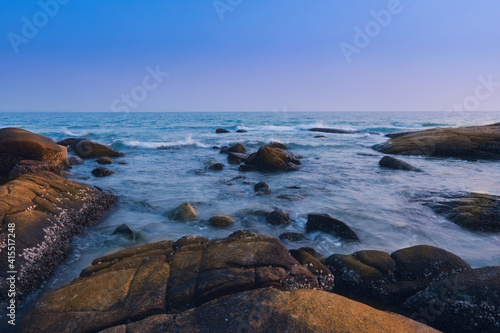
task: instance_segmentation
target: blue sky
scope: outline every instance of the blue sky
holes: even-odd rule
[[[31,1],[5,0],[0,3],[0,110],[67,111],[112,111],[128,109],[134,111],[362,111],[370,110],[429,111],[464,107],[470,110],[500,110],[500,2],[493,0],[390,0],[386,1],[284,0],[165,0],[136,1],[118,0],[51,0]],[[151,76],[154,71],[167,74]]]

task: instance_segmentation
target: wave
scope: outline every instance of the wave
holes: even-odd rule
[[[183,140],[168,142],[155,142],[132,140],[117,140],[112,146],[118,147],[139,148],[154,149],[163,148],[186,147],[208,148],[212,146],[198,141],[193,139],[191,135],[189,135]]]
[[[62,132],[64,135],[72,137],[77,137],[79,138],[89,136],[93,134],[92,132],[86,131],[79,131],[81,132],[72,131],[68,130],[70,129],[64,128]]]

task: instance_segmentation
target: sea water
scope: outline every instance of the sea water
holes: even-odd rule
[[[387,141],[386,133],[421,130],[437,127],[479,125],[500,122],[500,113],[488,112],[455,113],[445,112],[355,112],[315,113],[311,112],[227,113],[200,113],[0,113],[0,127],[18,127],[47,136],[57,141],[68,137],[85,138],[113,147],[127,156],[116,159],[129,164],[112,164],[107,167],[117,172],[109,177],[99,178],[92,176],[91,171],[99,165],[92,159],[69,170],[69,178],[110,190],[119,197],[118,203],[97,225],[87,228],[73,242],[67,258],[34,298],[70,282],[96,257],[139,244],[167,239],[175,240],[185,235],[201,235],[211,239],[225,237],[236,230],[245,229],[277,237],[286,231],[304,232],[308,213],[329,213],[348,224],[359,236],[361,243],[345,242],[333,236],[317,232],[309,234],[300,242],[283,242],[290,249],[309,246],[326,255],[337,253],[348,254],[358,250],[371,249],[390,252],[418,244],[429,244],[455,253],[474,267],[500,264],[500,235],[469,231],[454,224],[413,199],[423,193],[469,191],[500,195],[500,161],[469,161],[453,158],[437,158],[413,156],[400,157],[414,166],[423,169],[422,173],[393,170],[380,168],[378,162],[383,155],[373,150],[372,145]],[[304,156],[300,171],[283,173],[238,172],[238,166],[226,163],[227,156],[212,147],[243,143],[251,153],[272,140],[288,145],[290,152]],[[199,213],[199,220],[187,222],[171,221],[167,212],[184,202],[190,202]],[[272,226],[253,211],[283,209],[289,213],[292,221],[289,226]],[[237,221],[234,226],[220,229],[209,226],[205,223],[212,215],[230,215]],[[135,241],[112,233],[120,224],[126,224],[139,234]],[[332,134],[307,131],[315,126],[360,131],[353,134]],[[256,196],[252,184],[265,181],[273,192],[269,195]],[[206,171],[206,164],[216,161],[227,165],[222,172]],[[226,134],[215,134],[217,127],[231,130]],[[240,128],[247,133],[235,133]]]

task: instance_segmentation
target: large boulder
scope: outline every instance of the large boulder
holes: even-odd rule
[[[267,146],[263,146],[255,153],[251,154],[245,162],[245,164],[256,168],[257,170],[266,172],[285,171],[297,171],[298,167],[301,163],[297,158],[292,155],[276,149]]]
[[[122,157],[126,154],[118,152],[112,148],[86,139],[80,140],[76,139],[73,143],[72,147],[75,153],[80,157],[86,159],[90,158],[111,157]]]
[[[476,269],[454,275],[432,284],[427,288],[407,300],[404,305],[408,315],[415,319],[429,324],[445,332],[500,332],[500,266],[493,266]]]
[[[299,288],[320,288],[316,277],[294,259],[280,241],[273,237],[242,234],[237,237],[230,237],[209,242],[199,237],[184,238],[183,242],[164,241],[124,250],[94,260],[91,266],[83,270],[79,277],[67,285],[41,298],[23,320],[21,332],[73,332],[78,329],[82,332],[94,332],[159,314],[176,314],[196,307],[226,295],[234,294],[242,291],[272,287],[279,290],[291,290]],[[203,324],[206,330],[213,330],[217,326],[209,321]],[[221,306],[220,310],[235,313],[236,309]]]
[[[46,168],[56,173],[60,173],[61,171],[69,166],[67,151],[65,147],[59,145],[49,138],[18,128],[4,128],[0,130],[0,176],[9,177],[11,172],[18,164],[21,160],[33,160],[45,163]],[[36,167],[34,172],[40,171]],[[23,173],[21,171],[17,176]],[[25,163],[25,169],[27,168]]]
[[[116,196],[96,188],[79,184],[46,171],[35,174],[27,174],[0,186],[0,275],[0,303],[6,304],[8,286],[6,281],[7,271],[17,270],[16,297],[18,301],[23,299],[39,287],[44,280],[52,273],[68,252],[70,243],[74,236],[78,234],[82,228],[96,223],[104,212],[115,202]],[[16,254],[15,259],[15,269],[9,269],[7,258],[8,233],[15,233]]]
[[[455,193],[434,193],[419,199],[424,205],[429,207],[439,214],[443,216],[452,222],[460,226],[473,231],[492,232],[500,233],[500,197],[498,196],[479,193],[463,192]]]
[[[492,159],[496,160],[500,159],[500,123],[483,126],[475,126],[456,128],[436,128],[418,132],[402,133],[399,135],[392,135],[391,139],[385,143],[373,146],[374,149],[386,154],[407,155],[419,155],[441,157],[455,157],[469,159]]]
[[[359,238],[355,232],[345,223],[341,221],[336,219],[329,214],[308,214],[308,220],[306,226],[307,232],[319,231],[331,234],[342,239],[350,241],[359,241]]]

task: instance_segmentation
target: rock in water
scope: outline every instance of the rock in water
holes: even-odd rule
[[[267,214],[266,219],[268,223],[275,226],[280,225],[289,225],[290,223],[290,217],[288,213],[282,210],[278,209],[277,209]]]
[[[276,141],[271,141],[267,146],[272,148],[279,149],[287,150],[288,148],[289,147],[280,142]]]
[[[439,214],[443,216],[452,222],[462,227],[473,231],[490,232],[496,233],[500,232],[500,196],[491,195],[471,192],[459,192],[455,193],[435,193],[421,199],[424,205],[429,207]]]
[[[92,174],[97,177],[104,177],[109,176],[117,172],[114,171],[103,167],[99,167],[92,170]]]
[[[15,266],[17,271],[16,296],[18,302],[40,287],[41,283],[55,270],[64,257],[74,236],[78,234],[82,228],[96,223],[106,209],[112,206],[117,198],[113,195],[93,187],[79,184],[45,171],[34,174],[27,174],[9,182],[0,187],[0,219],[2,226],[0,233],[0,304],[4,305],[7,300],[8,283],[6,279],[8,268],[7,254],[6,250],[8,226],[14,226],[16,237],[16,258]]]
[[[214,216],[210,218],[208,222],[211,226],[218,227],[227,227],[235,224],[235,222],[231,217],[227,216],[217,215],[219,216]]]
[[[360,241],[358,236],[356,234],[348,225],[341,221],[334,218],[329,214],[308,214],[308,220],[306,226],[307,232],[321,231],[327,233],[329,233],[335,236],[345,240]]]
[[[386,154],[407,155],[419,155],[439,157],[455,157],[469,159],[492,159],[496,160],[500,159],[500,123],[490,125],[464,127],[458,128],[436,128],[423,131],[393,135],[391,139],[385,143],[373,146],[374,149]]]
[[[300,241],[304,239],[305,239],[305,237],[302,233],[294,232],[286,232],[279,235],[279,239],[283,241],[286,240],[293,242]]]
[[[219,128],[217,129],[216,129],[215,133],[218,134],[226,133],[230,133],[230,131],[225,129]]]
[[[382,167],[400,170],[415,171],[420,172],[423,170],[414,167],[406,162],[403,161],[389,156],[385,156],[379,161],[379,165]]]
[[[245,147],[242,143],[238,143],[228,148],[228,152],[238,153],[242,154],[246,154],[247,153],[247,149]]]
[[[113,160],[111,158],[107,157],[101,157],[96,160],[97,163],[102,165],[111,164],[113,163]]]
[[[248,131],[241,129],[239,129],[235,132],[240,133],[245,133]]]
[[[183,221],[194,220],[198,218],[198,214],[194,208],[190,203],[186,202],[169,212],[169,218],[175,220],[179,221]]]
[[[238,165],[246,161],[247,157],[245,154],[230,152],[228,154],[227,160],[229,164]]]
[[[59,145],[51,139],[22,129],[14,128],[4,128],[0,130],[0,175],[8,178],[12,170],[20,160],[32,160],[45,162],[49,169],[54,172],[59,174],[61,171],[69,166],[67,151],[65,147]]]
[[[213,164],[212,164],[208,166],[208,170],[217,171],[222,171],[224,169],[225,165],[221,163],[215,163]]]
[[[70,165],[77,165],[84,164],[84,162],[80,157],[76,156],[73,156],[69,158],[69,161]]]
[[[116,228],[112,234],[114,235],[116,234],[123,235],[130,239],[131,240],[135,240],[136,238],[136,232],[132,229],[126,224],[122,224]]]
[[[298,167],[301,163],[298,159],[291,155],[273,148],[266,146],[264,146],[259,148],[258,152],[250,155],[244,164],[252,166],[256,168],[260,171],[268,172],[285,171],[297,171]]]
[[[111,157],[120,157],[125,156],[125,154],[118,152],[112,148],[98,143],[93,142],[89,140],[74,141],[76,142],[72,146],[75,153],[82,158],[88,158]]]
[[[254,185],[254,191],[258,194],[255,194],[259,196],[262,195],[271,194],[272,192],[269,188],[268,184],[264,182],[260,182]]]
[[[352,134],[359,133],[361,132],[355,131],[347,130],[328,128],[312,128],[308,130],[310,131],[317,132],[333,133],[340,134]]]

